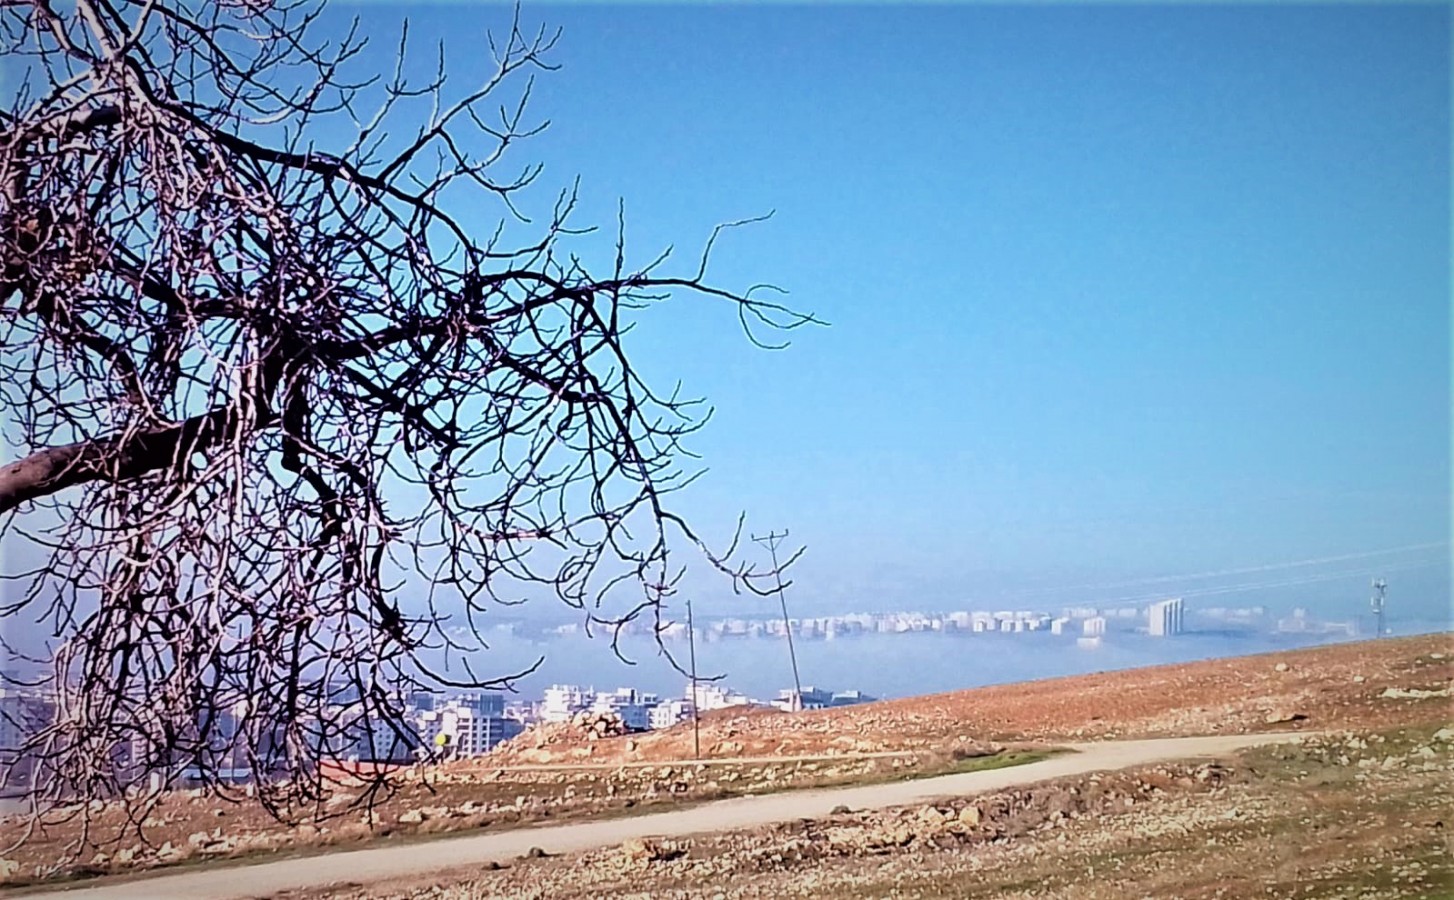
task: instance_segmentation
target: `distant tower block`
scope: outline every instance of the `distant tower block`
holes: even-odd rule
[[[1386,593],[1387,583],[1382,579],[1374,579],[1371,584],[1373,591],[1370,603],[1375,618],[1376,628],[1375,637],[1381,637],[1386,634],[1385,619]]]
[[[1184,601],[1180,598],[1173,598],[1153,604],[1148,608],[1148,631],[1151,636],[1165,637],[1179,634],[1183,632]]]

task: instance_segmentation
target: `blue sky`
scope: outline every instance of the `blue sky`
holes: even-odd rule
[[[796,333],[791,350],[764,354],[743,341],[730,310],[689,298],[654,310],[635,335],[642,367],[711,400],[717,414],[692,445],[712,471],[678,503],[710,535],[727,535],[740,509],[756,531],[787,527],[808,549],[794,588],[806,609],[955,605],[1034,586],[1074,602],[1078,585],[1448,541],[1450,482],[1450,7],[1433,4],[1372,6],[620,6],[528,6],[525,19],[564,27],[556,71],[537,84],[533,109],[552,126],[513,159],[546,163],[537,212],[579,174],[583,220],[610,226],[624,197],[630,246],[642,261],[672,243],[688,267],[715,223],[775,210],[774,219],[724,240],[711,272],[726,287],[772,280],[832,327]],[[460,88],[485,74],[484,29],[507,21],[504,8],[453,4],[407,9],[420,51],[442,36]],[[1367,602],[1366,574],[1295,589],[1219,599],[1231,602],[1313,602],[1351,611]],[[1433,615],[1449,605],[1448,566],[1391,574],[1392,596]],[[370,4],[361,11],[384,61],[402,8]],[[702,581],[707,600],[726,589]]]

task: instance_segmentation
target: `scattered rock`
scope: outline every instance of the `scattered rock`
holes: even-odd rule
[[[538,846],[533,846],[526,851],[522,858],[529,859],[541,859],[549,857],[544,849]]]
[[[681,855],[681,851],[673,844],[669,842],[642,838],[629,838],[621,844],[621,854],[629,861],[637,863],[646,863],[674,859]]]
[[[1289,669],[1288,663],[1280,662],[1275,665],[1274,670],[1277,672],[1287,672]]]
[[[583,734],[589,740],[596,740],[601,738],[626,734],[630,731],[619,714],[613,711],[604,711],[587,710],[577,713],[571,720],[572,727]]]
[[[1380,698],[1391,699],[1421,699],[1442,698],[1452,696],[1449,688],[1439,690],[1409,689],[1394,687],[1388,687],[1380,694]]]
[[[1269,713],[1264,720],[1266,724],[1273,724],[1286,723],[1306,720],[1308,718],[1306,714],[1300,712],[1289,710],[1276,710]]]

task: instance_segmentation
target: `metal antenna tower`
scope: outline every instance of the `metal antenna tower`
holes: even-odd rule
[[[785,529],[782,533],[773,532],[761,537],[753,535],[751,540],[768,548],[771,554],[778,595],[780,602],[794,680],[794,696],[791,706],[794,711],[802,709],[802,690],[791,630],[776,550],[782,539],[786,538],[789,532]]]
[[[1372,581],[1371,586],[1374,592],[1370,602],[1372,611],[1376,621],[1376,637],[1384,636],[1385,630],[1386,580],[1376,579]]]

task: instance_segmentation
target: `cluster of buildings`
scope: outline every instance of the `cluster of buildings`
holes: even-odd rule
[[[421,691],[409,695],[405,705],[409,731],[402,735],[390,728],[368,726],[361,722],[344,732],[350,736],[339,756],[347,762],[404,762],[423,757],[429,751],[455,757],[480,756],[537,722],[564,723],[583,713],[612,713],[631,731],[663,730],[690,719],[696,710],[703,712],[737,706],[774,707],[785,710],[815,709],[869,702],[876,699],[859,691],[832,692],[811,687],[781,691],[775,700],[760,701],[722,685],[701,682],[688,686],[683,698],[668,698],[626,686],[604,691],[578,685],[554,684],[547,688],[539,700],[508,700],[499,692],[465,693],[447,697]]]
[[[1142,630],[1151,636],[1168,637],[1184,632],[1185,603],[1181,598],[1172,598],[1146,606],[1125,606],[1112,608],[1072,607],[1064,609],[1057,615],[1033,610],[867,613],[857,613],[820,617],[781,619],[720,618],[701,622],[696,629],[696,639],[707,642],[736,638],[783,638],[790,630],[794,638],[806,640],[833,640],[843,637],[872,634],[939,633],[980,634],[1019,634],[1037,632],[1097,639],[1112,631]],[[688,636],[686,623],[674,622],[658,627],[648,620],[629,624],[628,628],[649,635],[655,627],[663,640],[685,640]],[[556,627],[552,633],[561,636],[576,634],[582,627],[573,623]]]
[[[669,728],[692,717],[694,711],[703,712],[739,706],[771,707],[787,711],[818,709],[872,702],[875,698],[857,690],[835,692],[812,687],[781,690],[776,698],[768,701],[757,700],[720,684],[688,683],[684,698],[664,699],[655,694],[622,687],[609,692],[601,692],[575,685],[553,685],[544,692],[543,699],[536,705],[520,709],[524,721],[565,722],[581,712],[613,712],[629,729],[641,731]]]
[[[1280,634],[1307,634],[1356,637],[1360,632],[1357,620],[1331,621],[1319,620],[1312,616],[1303,608],[1295,608],[1291,615],[1277,620],[1275,631]]]
[[[623,687],[607,692],[598,692],[593,688],[557,684],[545,689],[542,700],[532,708],[526,707],[522,712],[524,716],[540,721],[553,723],[566,722],[580,712],[614,713],[627,728],[636,731],[668,728],[691,715],[691,700],[664,700],[656,694]]]
[[[363,716],[355,691],[340,687],[327,719],[308,731],[324,743],[324,765],[340,770],[412,763],[428,757],[466,757],[482,755],[537,722],[564,722],[585,711],[614,713],[630,731],[666,729],[692,717],[694,712],[741,706],[775,707],[786,710],[814,709],[868,702],[875,699],[859,691],[833,692],[810,687],[783,691],[772,701],[759,701],[717,683],[696,683],[680,698],[667,698],[625,686],[606,692],[574,685],[551,685],[539,700],[508,702],[503,693],[486,691],[446,696],[419,690],[402,697],[403,721],[387,722]],[[54,715],[55,705],[42,692],[4,688],[0,690],[0,765],[8,770],[8,782],[0,787],[24,791],[34,777],[17,751]],[[202,748],[210,776],[242,784],[255,776],[241,746],[232,746],[231,737],[247,726],[247,704],[208,712],[209,749]],[[169,764],[170,753],[157,758],[157,750],[138,741],[114,748],[114,762],[138,778],[192,784],[202,776],[193,762]]]
[[[497,692],[477,692],[442,698],[427,692],[414,692],[407,707],[418,745],[406,748],[412,751],[419,747],[433,747],[457,756],[473,756],[485,753],[500,743],[516,736],[524,730],[525,724],[518,716],[509,714],[503,695]]]

